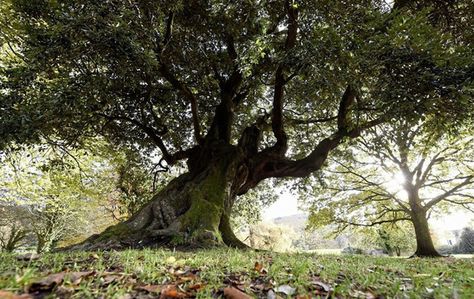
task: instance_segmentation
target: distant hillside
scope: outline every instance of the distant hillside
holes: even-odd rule
[[[298,249],[304,250],[325,249],[330,249],[343,248],[352,242],[350,234],[342,234],[336,237],[330,237],[330,232],[334,230],[334,226],[328,226],[312,231],[307,231],[305,230],[309,214],[303,213],[293,215],[275,218],[273,222],[278,225],[286,226],[292,229],[297,237],[293,241],[293,246]]]
[[[349,244],[354,244],[358,237],[354,232],[348,231],[336,237],[330,237],[329,233],[335,229],[335,225],[331,225],[312,231],[306,231],[305,229],[309,215],[305,213],[299,213],[293,215],[274,218],[273,223],[291,228],[298,236],[296,243],[305,249],[324,248],[343,248]],[[444,229],[441,221],[433,222],[433,232],[436,237],[437,246],[450,245],[457,243],[462,230],[462,228],[456,229]],[[464,222],[468,221],[463,218]]]
[[[308,215],[304,213],[298,213],[300,214],[289,215],[291,216],[278,217],[272,220],[275,224],[284,225],[289,227],[296,231],[299,231],[304,230],[308,217]]]

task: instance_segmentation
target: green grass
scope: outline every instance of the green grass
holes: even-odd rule
[[[343,297],[366,298],[381,296],[388,298],[474,298],[474,258],[412,259],[339,255],[295,254],[243,251],[228,249],[218,249],[193,252],[174,252],[166,250],[154,250],[90,253],[84,252],[47,254],[35,261],[18,261],[13,254],[0,254],[0,290],[22,294],[35,282],[53,273],[87,271],[96,271],[78,283],[71,283],[66,277],[63,282],[51,289],[43,290],[41,294],[47,298],[65,297],[74,298],[96,298],[102,296],[109,298],[127,298],[127,294],[148,296],[152,296],[145,291],[139,290],[139,286],[150,285],[178,285],[180,289],[191,288],[192,284],[200,283],[203,287],[191,294],[199,298],[221,297],[224,286],[233,285],[250,295],[256,297],[267,298],[268,289],[286,285],[296,289],[294,295],[316,295],[318,283],[329,286],[333,297]],[[263,269],[256,271],[255,262],[262,265]],[[182,273],[196,273],[196,277],[186,276]]]

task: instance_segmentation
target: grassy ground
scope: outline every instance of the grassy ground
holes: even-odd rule
[[[154,250],[94,253],[88,252],[48,254],[34,260],[18,260],[18,256],[0,253],[0,298],[195,298],[247,298],[251,297],[264,298],[323,298],[327,297],[338,298],[474,298],[474,259],[397,259],[385,257],[345,256],[306,254],[284,254],[219,249],[194,252],[175,252],[164,250]]]

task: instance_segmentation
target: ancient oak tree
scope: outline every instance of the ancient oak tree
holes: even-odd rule
[[[146,155],[158,150],[162,157],[159,165],[165,168],[184,164],[188,170],[159,192],[129,220],[87,241],[83,247],[101,245],[110,247],[141,246],[172,241],[185,243],[243,245],[233,234],[229,221],[234,203],[238,198],[267,178],[306,177],[323,166],[329,153],[346,140],[359,136],[364,130],[399,117],[430,117],[437,112],[438,122],[461,117],[465,111],[459,108],[468,67],[460,57],[466,57],[465,43],[458,35],[450,34],[432,17],[437,7],[421,9],[400,4],[393,8],[380,1],[359,0],[347,3],[328,1],[163,1],[129,0],[91,1],[8,0],[1,3],[1,33],[0,138],[2,146],[35,143],[46,138],[67,141],[69,146],[80,146],[84,137],[102,136],[112,143],[126,146]]]

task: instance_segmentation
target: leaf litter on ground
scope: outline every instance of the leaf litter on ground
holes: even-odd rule
[[[84,292],[95,298],[143,299],[148,298],[265,298],[269,299],[294,298],[364,298],[411,297],[415,294],[426,297],[446,297],[471,298],[474,278],[474,260],[441,259],[430,262],[420,259],[397,259],[342,256],[334,257],[305,254],[285,254],[231,251],[187,253],[145,250],[139,251],[55,254],[46,254],[36,259],[19,259],[12,255],[0,255],[0,298],[26,299],[47,298],[81,298]],[[460,265],[465,273],[463,277],[458,276]]]

